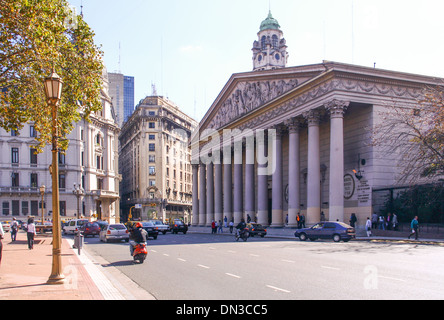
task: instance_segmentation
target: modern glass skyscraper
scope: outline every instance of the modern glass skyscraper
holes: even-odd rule
[[[110,80],[109,89],[110,95],[112,99],[113,105],[116,114],[118,126],[122,127],[126,121],[132,114],[134,110],[134,77],[128,76],[118,73],[109,73],[109,82]]]

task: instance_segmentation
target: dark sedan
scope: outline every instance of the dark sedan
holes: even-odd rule
[[[92,223],[90,222],[83,224],[80,229],[86,239],[87,236],[91,236],[94,237],[100,233],[101,229],[99,225],[95,222]]]
[[[305,241],[309,238],[312,242],[318,239],[332,239],[336,242],[342,241],[347,242],[356,237],[355,230],[354,228],[344,223],[340,222],[321,222],[316,224],[310,228],[298,229],[295,233],[295,237],[299,237],[300,241]]]
[[[170,229],[173,234],[178,234],[178,232],[183,232],[183,234],[186,234],[188,230],[188,227],[182,220],[176,219],[170,223]]]
[[[261,224],[255,223],[249,223],[248,222],[247,227],[249,231],[249,235],[252,237],[257,236],[265,237],[266,233],[267,235],[267,231]]]
[[[151,222],[142,222],[143,230],[144,228],[147,232],[149,237],[154,238],[152,239],[156,240],[158,236],[158,228]]]

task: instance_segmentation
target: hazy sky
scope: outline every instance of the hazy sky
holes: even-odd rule
[[[84,18],[96,34],[96,44],[101,45],[104,52],[104,61],[109,72],[120,71],[124,74],[135,77],[135,103],[152,93],[151,85],[155,84],[158,94],[166,96],[184,111],[197,120],[202,118],[232,74],[252,70],[252,48],[262,21],[267,17],[270,6],[273,17],[279,22],[288,46],[289,58],[288,66],[293,66],[321,63],[323,59],[372,67],[376,61],[377,68],[435,76],[444,77],[444,18],[444,0],[375,0],[371,1],[357,0],[125,0],[68,0],[79,12],[82,2]]]

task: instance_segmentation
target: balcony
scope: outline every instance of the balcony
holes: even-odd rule
[[[120,197],[119,192],[107,190],[93,190],[92,193],[95,197],[96,195],[98,199],[111,199],[115,201],[116,200],[120,199]]]

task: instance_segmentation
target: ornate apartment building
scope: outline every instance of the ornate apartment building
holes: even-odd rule
[[[60,212],[62,220],[67,220],[81,216],[91,220],[99,219],[114,222],[119,220],[119,185],[120,177],[118,173],[118,135],[120,130],[116,122],[110,98],[108,94],[108,77],[105,69],[103,73],[104,85],[102,91],[102,110],[90,116],[91,122],[83,120],[77,123],[68,137],[69,141],[69,146],[65,154],[59,154],[59,174]],[[9,220],[15,217],[24,221],[28,216],[42,217],[41,209],[42,195],[39,188],[44,184],[45,188],[43,195],[43,208],[45,220],[52,220],[52,195],[51,176],[48,168],[52,161],[51,146],[47,146],[42,154],[35,154],[33,147],[37,133],[32,122],[25,125],[20,132],[9,132],[0,128],[0,186],[1,220]]]
[[[131,212],[132,218],[144,220],[154,218],[162,219],[181,218],[188,222],[190,218],[192,203],[192,185],[191,152],[189,145],[192,131],[196,128],[197,122],[183,112],[172,102],[161,96],[149,96],[140,102],[133,114],[124,125],[120,137],[120,150],[119,154],[120,172],[123,178],[120,186],[122,215],[126,220]]]

